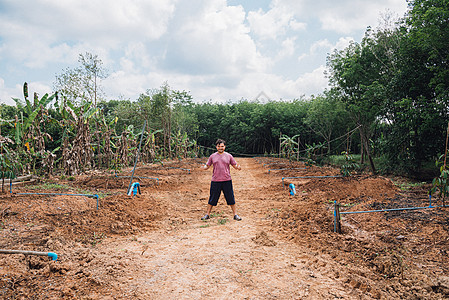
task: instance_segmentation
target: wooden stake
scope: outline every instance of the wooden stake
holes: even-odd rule
[[[339,205],[335,200],[334,203],[334,232],[341,234],[341,229],[340,216]]]
[[[298,136],[298,140],[297,155],[297,161],[299,161],[299,156],[300,148],[299,144],[300,146],[300,139]]]

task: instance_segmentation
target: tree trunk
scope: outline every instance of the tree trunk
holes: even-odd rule
[[[376,171],[374,163],[372,157],[370,153],[368,139],[367,135],[364,130],[360,126],[360,133],[362,146],[362,150],[364,147],[364,149],[369,161],[371,170],[373,174],[376,174]],[[362,157],[363,159],[363,155],[362,153]]]
[[[360,134],[360,150],[361,154],[360,163],[362,166],[364,163],[364,159],[365,155],[364,146],[362,135],[362,134],[359,130]]]

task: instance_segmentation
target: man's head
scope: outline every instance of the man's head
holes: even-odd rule
[[[226,146],[225,145],[225,141],[222,139],[217,139],[216,142],[215,142],[218,153],[220,153],[220,154],[224,152]]]

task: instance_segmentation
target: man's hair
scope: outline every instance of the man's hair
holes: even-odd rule
[[[226,145],[226,144],[225,140],[221,139],[217,139],[215,143],[215,145],[218,145],[222,143]]]

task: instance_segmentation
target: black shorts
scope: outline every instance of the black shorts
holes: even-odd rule
[[[218,182],[211,181],[210,191],[210,195],[208,203],[209,204],[213,206],[217,205],[222,190],[225,197],[226,201],[228,205],[234,205],[235,203],[234,193],[233,191],[232,180],[228,181]]]

